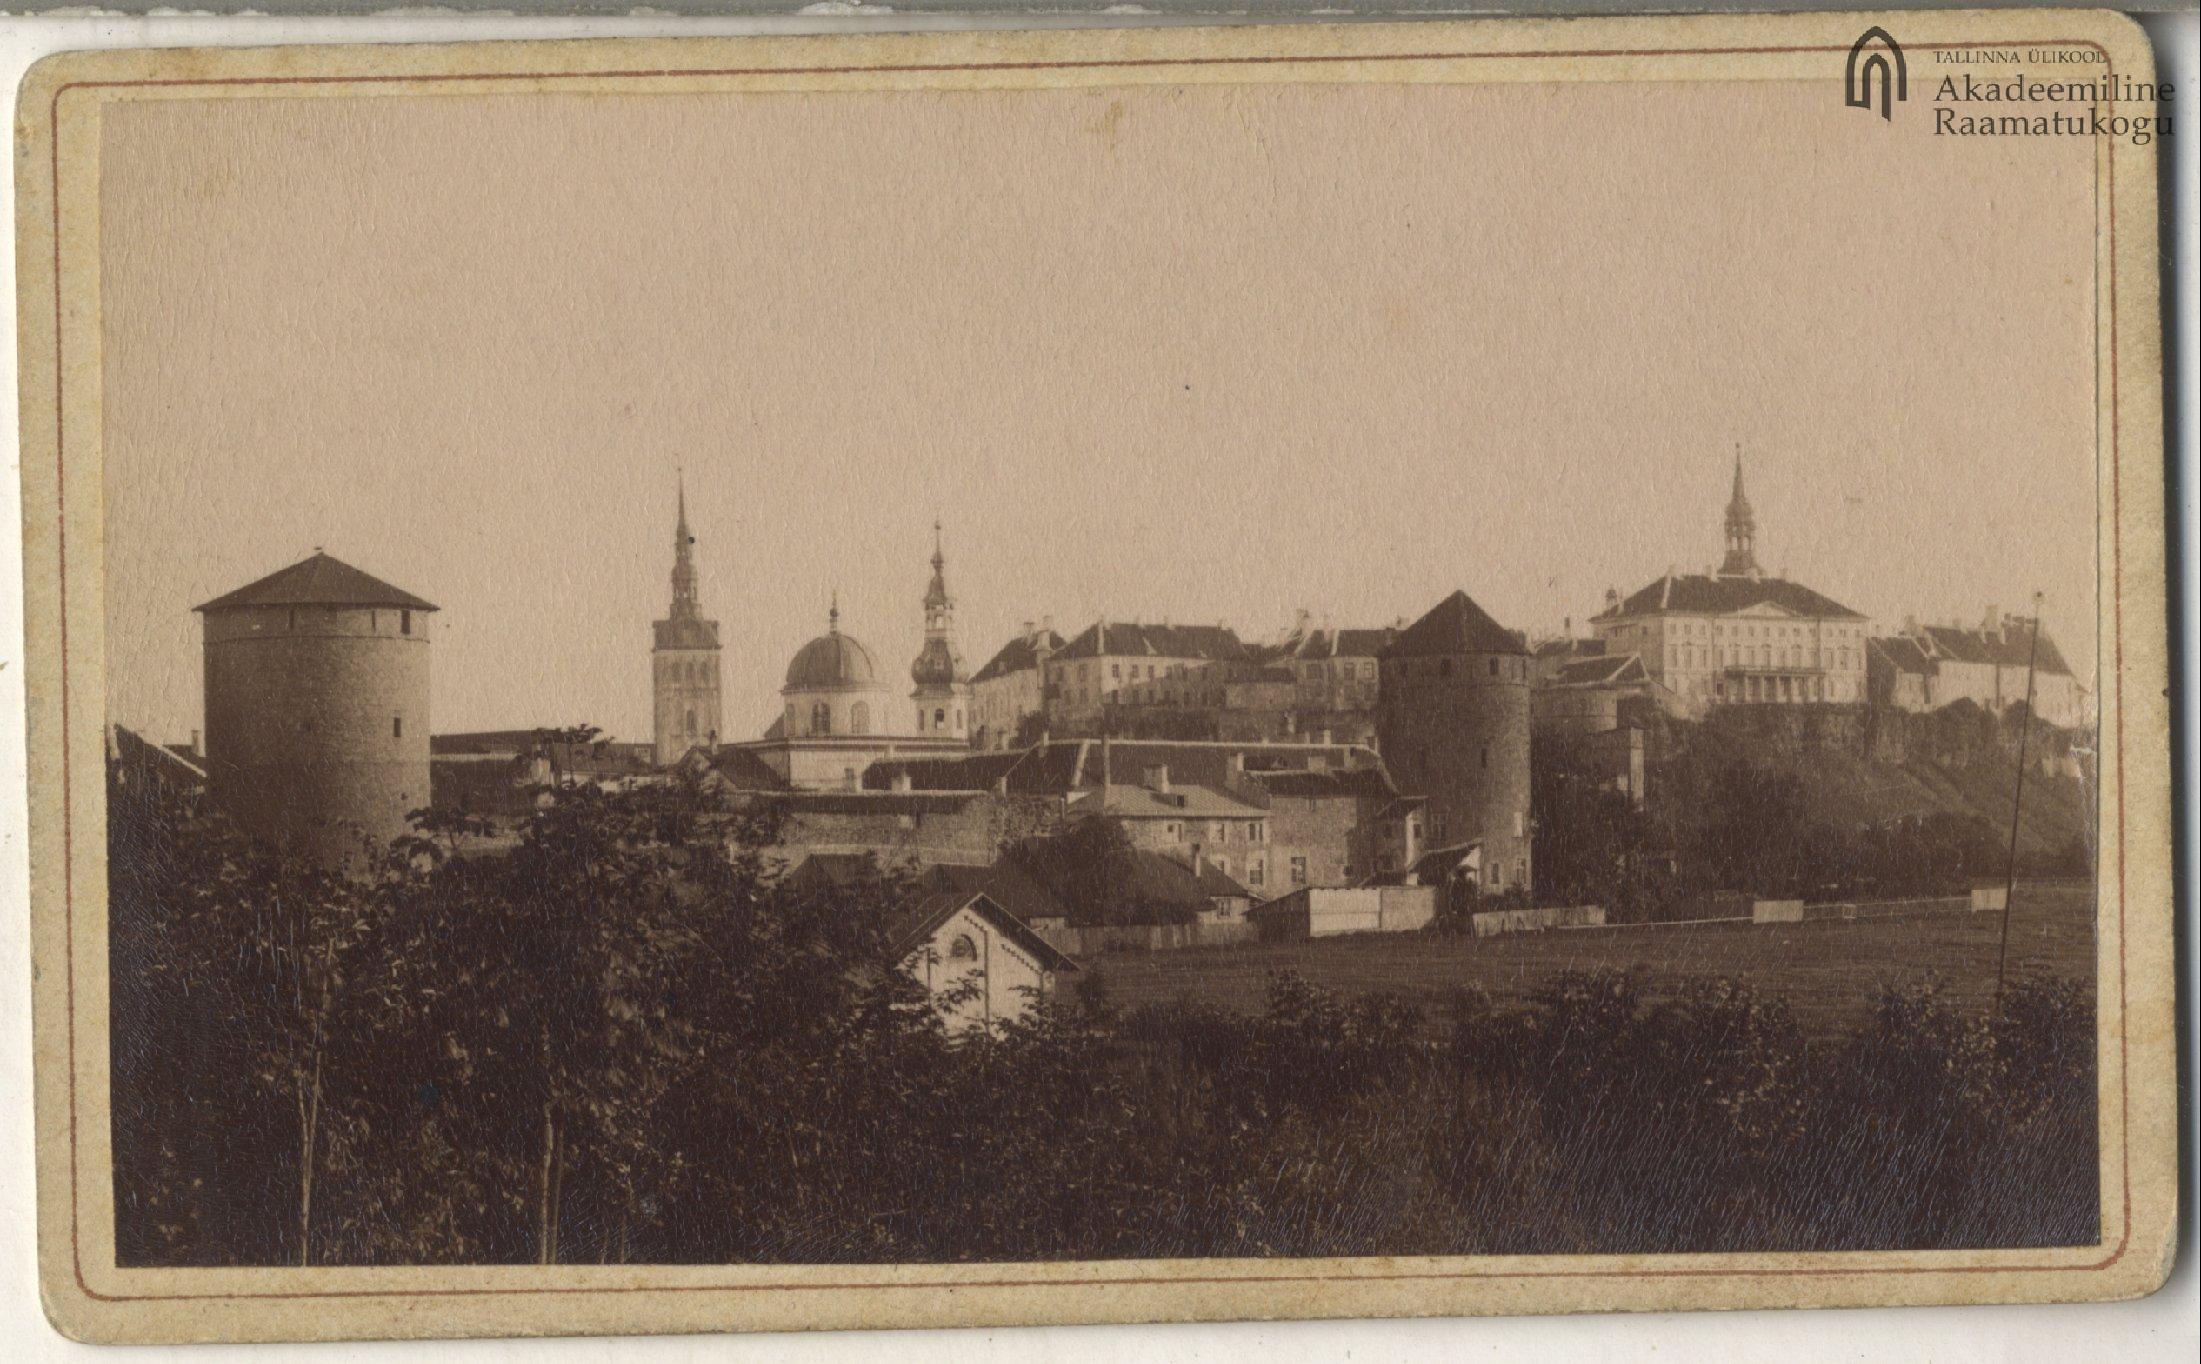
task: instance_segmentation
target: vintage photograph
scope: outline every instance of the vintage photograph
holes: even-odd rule
[[[2119,615],[2113,548],[2120,453],[2106,172],[2132,139],[1937,132],[1941,57],[1858,21],[1814,19],[1790,52],[1715,68],[1448,62],[1484,25],[1357,32],[1346,67],[1222,62],[1260,35],[1067,35],[959,40],[958,54],[817,43],[662,45],[640,76],[613,46],[576,45],[425,85],[353,83],[358,53],[212,79],[47,95],[89,188],[51,200],[97,310],[47,323],[96,421],[59,402],[60,484],[97,572],[58,609],[97,619],[66,651],[90,738],[95,919],[71,919],[68,975],[100,1009],[96,1190],[115,1270],[864,1266],[1922,1252],[2100,1255],[2132,1234],[2129,1062],[2103,1025],[2126,991],[2121,887],[2104,847],[2168,876],[2119,826],[2126,743],[2162,745],[2121,708],[2118,668],[2160,667],[2161,602]],[[2125,318],[2121,383],[2150,392],[2153,324]]]

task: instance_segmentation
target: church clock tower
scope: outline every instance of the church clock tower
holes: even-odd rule
[[[716,747],[721,731],[719,622],[701,616],[693,556],[693,538],[685,515],[684,479],[678,489],[674,564],[671,574],[672,600],[668,618],[655,622],[652,656],[654,711],[654,757],[659,766],[671,766],[695,746]]]
[[[953,637],[953,602],[944,580],[944,556],[940,544],[940,526],[936,521],[932,576],[924,598],[925,642],[910,671],[916,686],[913,692],[918,735],[968,740],[970,681]]]

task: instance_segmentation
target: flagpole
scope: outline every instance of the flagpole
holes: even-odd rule
[[[2029,653],[2025,709],[2021,731],[2014,795],[2010,846],[2007,870],[1994,1001],[1999,1009],[2004,991],[2019,839],[2019,821],[2025,777],[2028,740],[2034,724],[2035,674],[2042,629],[2042,593],[2036,591],[2033,596],[2032,636]]]

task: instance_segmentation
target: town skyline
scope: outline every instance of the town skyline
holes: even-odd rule
[[[587,722],[635,739],[650,728],[649,623],[666,609],[675,466],[686,468],[704,608],[723,625],[728,729],[743,738],[769,722],[782,671],[839,590],[844,623],[900,675],[918,650],[932,521],[943,520],[960,645],[974,670],[1026,620],[1050,614],[1066,635],[1104,614],[1281,631],[1302,607],[1343,626],[1387,624],[1463,587],[1508,627],[1552,631],[1664,572],[1716,562],[1730,460],[1741,445],[1760,519],[1762,561],[1892,628],[1905,614],[1972,621],[2046,591],[2049,629],[2082,675],[2094,671],[2095,493],[2093,397],[2045,379],[2089,365],[2091,281],[2053,268],[2092,240],[2087,157],[2058,141],[1978,147],[1884,138],[1830,164],[1792,150],[1845,113],[1808,82],[1658,92],[1660,113],[1735,129],[1716,143],[1638,136],[1645,90],[1563,86],[1525,104],[1469,87],[1436,96],[1451,112],[1382,146],[1383,202],[1294,170],[1368,155],[1328,105],[1296,86],[1182,94],[1230,106],[1201,147],[1173,144],[1168,119],[1097,90],[1049,94],[1011,128],[958,100],[929,101],[859,140],[836,136],[799,101],[719,95],[666,104],[521,96],[440,111],[376,100],[130,106],[108,131],[106,469],[113,719],[181,739],[199,711],[195,604],[306,556],[315,546],[439,603],[433,722],[440,731]],[[977,206],[906,178],[905,167],[972,156],[1025,167],[1031,183]],[[1934,183],[1945,231],[1918,234],[1881,208],[1888,183]],[[1710,210],[1729,186],[1750,203],[1799,205],[1775,238]],[[1617,134],[1579,145],[1535,136],[1555,106]],[[901,177],[901,216],[885,224],[856,206]],[[1393,95],[1371,90],[1336,97],[1372,119]],[[1276,262],[1310,285],[1278,310]],[[1997,278],[2030,262],[2039,285],[2013,294]],[[1993,209],[2022,183],[2037,213]]]

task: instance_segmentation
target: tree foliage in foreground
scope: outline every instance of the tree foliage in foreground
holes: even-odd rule
[[[433,816],[359,878],[335,878],[271,857],[200,812],[122,793],[111,809],[117,1236],[124,1264],[790,1262],[2043,1245],[2091,1240],[2097,1220],[2091,1000],[2077,987],[2024,983],[1988,1018],[1956,1010],[1932,987],[1882,997],[1869,1021],[1839,1044],[1807,1042],[1781,1000],[1726,981],[1695,981],[1654,1003],[1627,974],[1562,974],[1514,1011],[1467,992],[1435,1016],[1383,995],[1343,998],[1283,976],[1262,1015],[1235,1017],[1191,1006],[1117,1014],[1096,971],[1088,988],[988,1034],[953,1038],[896,963],[884,929],[914,890],[885,876],[814,890],[777,878],[760,853],[772,836],[681,788],[618,794],[561,787],[508,845],[463,818]]]

